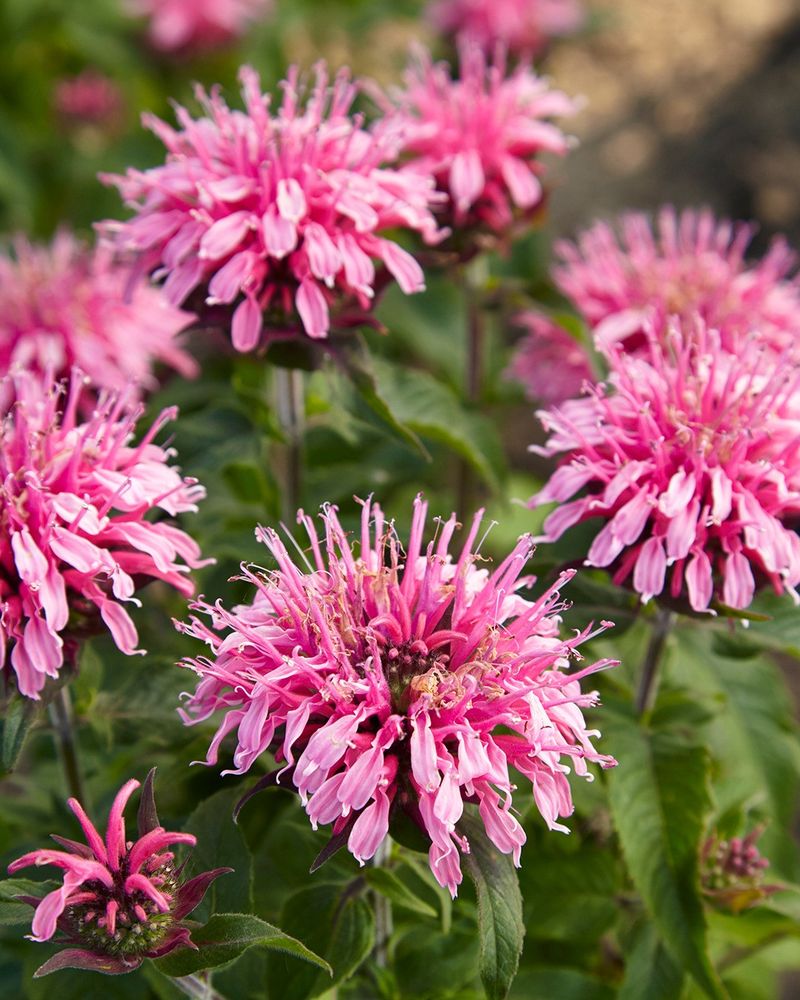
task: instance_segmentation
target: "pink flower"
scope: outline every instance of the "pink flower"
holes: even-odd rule
[[[454,79],[447,63],[433,63],[428,52],[420,48],[405,75],[405,89],[393,95],[408,164],[405,170],[433,176],[439,189],[448,195],[447,222],[459,229],[477,227],[502,236],[518,216],[529,217],[542,203],[544,194],[540,177],[544,169],[538,158],[543,151],[563,155],[569,149],[569,140],[551,119],[574,113],[575,103],[523,64],[508,74],[502,54],[489,64],[480,48],[463,42],[460,46],[460,78]]]
[[[273,5],[272,0],[125,0],[131,15],[149,17],[148,38],[154,48],[167,52],[200,52],[222,46],[245,34],[249,24],[263,19],[271,12]]]
[[[531,781],[535,803],[550,829],[566,830],[557,820],[573,811],[567,772],[587,776],[586,760],[612,766],[612,758],[596,755],[580,709],[597,703],[597,692],[581,693],[580,679],[611,663],[604,660],[568,675],[569,660],[588,633],[559,638],[559,589],[574,573],[566,573],[535,602],[516,593],[533,579],[520,576],[533,546],[526,536],[496,569],[479,568],[475,548],[483,513],[477,514],[457,560],[447,552],[457,525],[455,515],[438,526],[437,541],[422,545],[427,505],[417,498],[406,552],[377,504],[363,502],[360,547],[354,552],[333,508],[324,508],[325,538],[320,542],[311,519],[300,512],[298,518],[308,533],[310,553],[304,569],[295,564],[274,530],[257,531],[279,566],[269,574],[242,569],[257,590],[253,603],[227,612],[219,603],[194,605],[211,618],[211,630],[195,617],[182,630],[208,643],[212,655],[185,661],[201,678],[183,715],[186,722],[198,723],[221,709],[224,715],[205,762],[216,765],[221,740],[234,730],[238,736],[231,774],[243,774],[268,750],[284,765],[280,774],[297,789],[313,826],[333,824],[333,832],[362,864],[372,857],[388,832],[392,811],[406,811],[430,838],[430,864],[436,879],[454,894],[461,879],[459,852],[470,848],[457,826],[466,800],[477,803],[489,839],[518,863],[525,835],[512,807],[511,765]]]
[[[138,839],[131,841],[126,838],[124,811],[129,799],[140,783],[132,778],[123,785],[112,803],[105,839],[101,837],[79,802],[72,797],[67,803],[81,825],[87,845],[54,835],[53,839],[65,850],[41,849],[27,853],[10,864],[7,871],[12,874],[31,866],[51,866],[64,870],[62,885],[41,898],[21,897],[35,907],[31,939],[38,942],[48,941],[58,933],[59,942],[83,947],[69,947],[55,955],[36,972],[37,977],[65,968],[83,968],[110,974],[126,973],[138,967],[145,958],[158,958],[178,948],[194,947],[183,919],[197,907],[214,879],[232,869],[219,868],[183,882],[170,847],[175,844],[196,845],[196,837],[190,833],[169,832],[159,825],[153,798],[153,771],[146,781],[139,810]]]
[[[271,311],[270,327],[297,323],[312,338],[327,337],[331,324],[329,306],[357,301],[362,310],[369,311],[376,288],[375,260],[381,260],[406,294],[424,288],[423,272],[413,257],[382,232],[397,228],[418,231],[429,241],[439,237],[429,206],[434,198],[431,179],[390,169],[383,165],[396,159],[397,130],[380,125],[370,132],[349,112],[357,90],[343,70],[329,89],[327,71],[321,62],[316,68],[315,87],[306,98],[299,89],[298,72],[293,68],[283,86],[283,101],[277,113],[270,114],[270,98],[261,94],[258,75],[247,66],[240,71],[247,113],[230,111],[217,92],[196,91],[207,116],[194,121],[184,109],[178,109],[179,132],[150,116],[145,122],[168,147],[167,164],[142,172],[129,170],[126,177],[109,177],[137,213],[128,223],[104,225],[120,249],[138,254],[142,268],[166,278],[165,291],[170,301],[180,305],[194,289],[201,288],[209,305],[233,305],[232,340],[239,351],[253,350],[261,340],[263,313]]]
[[[737,355],[722,350],[718,333],[699,322],[693,326],[673,324],[665,340],[651,331],[649,357],[625,354],[618,348],[610,348],[611,384],[594,386],[590,396],[538,414],[551,436],[541,454],[564,456],[558,469],[529,505],[559,504],[544,522],[544,539],[555,540],[575,523],[599,517],[604,523],[588,551],[587,566],[612,567],[617,584],[630,579],[643,601],[665,592],[675,599],[686,598],[694,611],[706,611],[714,600],[742,610],[751,603],[756,587],[764,581],[791,593],[800,581],[800,542],[793,528],[800,517],[800,415],[796,404],[800,373],[796,363],[764,351],[757,337],[741,342]]]
[[[68,376],[73,364],[81,368],[97,387],[122,391],[132,382],[147,389],[158,385],[151,370],[156,362],[167,363],[186,377],[196,374],[196,363],[178,345],[178,335],[194,317],[168,304],[161,292],[145,283],[132,281],[129,270],[113,264],[107,249],[88,250],[66,231],[58,233],[50,246],[34,246],[21,237],[14,242],[14,257],[0,255],[0,367],[5,373],[18,368],[61,377]],[[11,383],[6,383],[6,391],[0,393],[6,403]]]
[[[758,904],[783,887],[781,885],[764,883],[764,870],[769,867],[769,860],[762,856],[755,844],[765,829],[761,827],[753,830],[744,838],[736,837],[727,840],[712,836],[705,841],[701,854],[701,885],[704,895],[719,907],[736,913]]]
[[[58,387],[46,387],[31,373],[11,375],[17,400],[0,425],[0,665],[13,668],[20,693],[37,700],[48,678],[57,678],[65,658],[65,642],[104,623],[122,653],[137,654],[137,631],[122,602],[139,603],[134,592],[151,579],[161,579],[188,596],[194,592],[187,570],[203,565],[193,539],[166,520],[150,521],[145,516],[156,509],[170,515],[193,510],[206,491],[195,480],[185,479],[168,462],[174,453],[153,443],[158,431],[178,413],[175,407],[164,411],[137,445],[130,440],[142,408],[129,405],[124,397],[101,393],[94,414],[84,423],[78,418],[83,376],[74,372],[65,402]]]
[[[796,264],[795,255],[781,238],[774,241],[765,257],[749,265],[744,257],[753,234],[753,226],[716,220],[709,210],[677,212],[669,205],[660,210],[655,228],[644,214],[634,213],[621,217],[619,237],[608,223],[598,223],[580,236],[576,245],[563,241],[556,248],[563,264],[553,270],[557,286],[575,305],[594,329],[597,344],[601,351],[620,343],[628,350],[646,350],[645,328],[648,322],[665,332],[669,315],[690,321],[696,314],[719,332],[723,348],[735,351],[740,340],[757,330],[763,342],[779,352],[794,345],[800,320],[800,286],[796,278],[788,279]]]
[[[512,53],[527,55],[538,54],[553,37],[571,34],[581,26],[584,20],[584,12],[578,0],[436,0],[430,6],[429,16],[435,26],[444,34],[465,36],[478,44],[486,51],[492,51],[500,42]]]
[[[505,376],[522,384],[529,399],[552,405],[579,395],[584,382],[595,380],[588,352],[570,333],[544,314],[530,310],[515,316],[515,325],[527,328],[527,333],[517,344]]]
[[[108,77],[91,69],[87,69],[76,76],[61,79],[56,83],[53,96],[55,109],[60,118],[68,125],[92,125],[112,132],[119,123],[124,111],[124,100],[118,85]]]

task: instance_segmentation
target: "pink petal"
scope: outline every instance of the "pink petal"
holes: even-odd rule
[[[635,565],[633,583],[634,588],[641,596],[643,602],[647,602],[653,596],[662,592],[664,588],[666,569],[666,556],[661,539],[652,537],[645,542],[640,551]]]
[[[330,326],[328,306],[325,296],[314,279],[306,278],[301,283],[297,291],[295,301],[297,310],[306,333],[313,338],[323,338],[327,336]]]
[[[200,259],[217,260],[225,257],[238,247],[248,232],[252,228],[253,218],[252,213],[247,211],[237,211],[214,222],[204,234],[200,242],[199,255]]]
[[[100,611],[102,619],[108,627],[118,648],[127,655],[143,655],[145,651],[136,649],[136,644],[138,640],[138,635],[135,627],[129,615],[122,606],[111,600],[104,600],[100,605]]]
[[[263,215],[261,231],[265,247],[270,256],[276,259],[281,259],[293,250],[297,244],[298,235],[295,223],[279,214],[271,205]]]
[[[131,795],[140,786],[140,782],[134,779],[129,779],[117,793],[113,802],[108,821],[106,835],[106,844],[108,864],[112,870],[117,871],[120,865],[120,860],[125,852],[125,837],[124,810]]]
[[[348,848],[361,865],[374,856],[378,848],[388,834],[390,801],[384,790],[379,788],[376,792],[375,801],[365,808],[356,821],[348,839]]]
[[[304,248],[308,257],[311,273],[317,278],[331,282],[342,266],[342,262],[336,246],[325,228],[317,223],[310,222],[303,231]]]
[[[685,571],[685,579],[687,584],[689,600],[694,611],[703,611],[707,609],[712,596],[713,588],[713,578],[711,564],[705,551],[698,551],[689,562]]]
[[[450,192],[458,212],[463,213],[467,211],[478,198],[483,191],[486,181],[480,155],[476,149],[458,152],[454,157],[450,168],[449,183]]]
[[[528,209],[539,203],[543,195],[541,183],[536,175],[526,163],[515,157],[507,156],[503,158],[501,168],[503,177],[508,187],[515,204],[521,208]]]
[[[247,352],[253,350],[257,345],[260,339],[263,325],[263,315],[256,301],[247,296],[234,311],[231,330],[232,342],[235,349],[241,352]]]
[[[729,606],[740,609],[748,607],[752,601],[754,595],[755,583],[750,562],[742,552],[730,554],[726,559],[723,574],[723,602]]]
[[[304,192],[298,181],[293,178],[279,180],[277,186],[277,206],[279,214],[283,219],[296,224],[307,214],[308,208]]]
[[[409,294],[420,292],[425,290],[424,274],[421,267],[412,255],[393,242],[383,239],[380,244],[380,256],[404,293]]]

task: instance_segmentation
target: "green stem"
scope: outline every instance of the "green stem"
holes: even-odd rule
[[[209,980],[195,974],[173,979],[171,980],[177,988],[187,996],[193,998],[193,1000],[225,1000],[225,997],[213,988]]]
[[[673,624],[675,616],[673,612],[662,607],[658,607],[654,618],[652,632],[643,664],[635,700],[635,711],[640,717],[652,707],[657,689],[659,669],[668,636]]]
[[[484,379],[484,366],[486,347],[486,331],[484,319],[482,287],[485,283],[485,262],[479,256],[462,269],[466,323],[465,330],[465,374],[464,389],[466,402],[475,407],[480,401]],[[467,517],[474,505],[476,487],[474,471],[465,459],[461,459],[458,466],[457,485],[457,510],[462,518]]]
[[[389,944],[393,931],[393,926],[391,901],[379,892],[373,891],[376,934],[375,945],[373,955],[376,965],[381,968],[387,968],[389,963]],[[391,840],[387,835],[370,863],[375,867],[385,866],[391,856]]]
[[[303,372],[297,369],[275,367],[275,380],[276,408],[278,421],[287,442],[281,447],[277,456],[282,488],[281,495],[281,509],[282,517],[287,524],[292,524],[299,506],[302,488],[302,447],[304,428],[304,387]]]
[[[70,795],[87,807],[87,799],[79,759],[77,742],[74,729],[74,717],[68,684],[59,688],[49,706],[49,711],[54,730],[55,739]]]

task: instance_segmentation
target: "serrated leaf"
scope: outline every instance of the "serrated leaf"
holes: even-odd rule
[[[0,765],[3,774],[13,770],[17,762],[31,728],[37,720],[40,708],[39,703],[27,698],[14,694],[6,701],[4,715],[0,725]]]
[[[300,941],[253,915],[224,913],[213,915],[203,927],[192,931],[191,937],[198,950],[181,949],[153,962],[160,971],[172,977],[181,977],[207,969],[216,968],[233,962],[251,948],[257,947],[280,952],[299,958],[314,965],[330,974],[330,966]]]
[[[624,977],[617,996],[617,1000],[679,1000],[683,989],[684,975],[682,968],[677,964],[665,946],[655,926],[650,921],[646,921],[636,929],[633,941],[626,949],[626,964]]]
[[[270,956],[268,967],[269,995],[281,996],[281,1000],[306,1000],[319,996],[349,978],[369,955],[375,943],[375,922],[371,908],[358,893],[359,881],[348,885],[325,883],[301,890],[286,901],[281,917],[281,923],[288,931],[300,937],[319,954],[323,955],[333,968],[333,980],[321,975],[311,968],[296,966],[289,967],[277,956]]]
[[[697,871],[699,851],[710,806],[708,753],[704,747],[682,743],[670,735],[643,730],[635,718],[615,712],[606,714],[604,730],[608,749],[622,763],[608,774],[609,800],[614,821],[631,876],[675,961],[686,969],[709,998],[726,996],[708,957],[706,929]]]
[[[211,885],[204,904],[208,909],[199,912],[233,911],[240,907],[252,908],[252,859],[241,829],[234,822],[232,816],[234,807],[241,794],[239,787],[231,787],[214,794],[199,805],[191,815],[184,827],[184,831],[192,833],[197,837],[197,843],[190,857],[191,871],[202,872],[224,865],[233,869],[231,873]]]
[[[476,886],[478,901],[478,927],[480,943],[479,969],[486,995],[489,1000],[503,1000],[508,994],[517,971],[525,932],[523,919],[522,902],[517,873],[510,855],[501,854],[488,839],[482,822],[471,809],[466,811],[458,825],[460,832],[468,838],[471,850],[463,859],[464,868]]]
[[[418,896],[393,872],[384,868],[369,868],[364,873],[364,877],[369,885],[396,905],[412,911],[421,915],[430,917],[435,919],[438,915],[436,910]]]

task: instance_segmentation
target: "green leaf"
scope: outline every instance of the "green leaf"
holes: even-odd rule
[[[631,876],[674,959],[690,973],[707,996],[718,999],[725,994],[707,955],[706,925],[699,891],[698,856],[710,803],[708,753],[704,747],[682,743],[669,734],[643,730],[636,719],[623,714],[607,713],[604,728],[608,749],[622,763],[609,774],[609,801],[623,851]]]
[[[310,968],[294,965],[290,967],[277,956],[270,956],[268,967],[269,995],[279,997],[283,1000],[304,1000],[319,996],[349,978],[369,955],[375,943],[375,923],[372,909],[359,894],[364,883],[359,879],[346,886],[331,883],[319,884],[302,890],[288,899],[282,912],[281,923],[289,932],[301,937],[319,954],[323,955],[333,968],[332,980]]]
[[[198,806],[188,819],[183,829],[197,836],[197,846],[193,849],[190,859],[192,870],[198,872],[210,870],[223,865],[235,869],[223,879],[216,880],[210,887],[203,905],[207,908],[198,912],[233,911],[240,908],[252,909],[252,859],[240,827],[234,824],[232,817],[233,807],[241,795],[241,788],[233,787],[212,795]]]
[[[510,1000],[613,1000],[615,994],[611,987],[584,972],[577,969],[554,967],[541,967],[536,969],[526,968],[519,973],[510,994]],[[642,994],[636,1000],[645,1000],[646,995]]]
[[[618,993],[618,1000],[678,1000],[682,992],[684,980],[683,970],[673,959],[660,937],[656,928],[650,921],[641,924],[636,930],[632,944],[625,949],[627,958],[624,977]]]
[[[173,952],[154,962],[159,971],[172,977],[180,977],[193,974],[202,970],[219,967],[233,962],[253,946],[280,952],[302,959],[330,973],[330,966],[301,942],[252,914],[215,914],[203,927],[193,931],[191,937],[198,950],[182,949]]]
[[[4,716],[0,723],[0,766],[4,774],[13,770],[17,762],[31,728],[37,720],[40,708],[40,703],[13,693],[6,702]]]
[[[393,872],[384,868],[368,868],[364,873],[364,877],[369,885],[396,905],[412,911],[435,919],[438,915],[436,910],[418,896]]]
[[[377,379],[378,391],[396,420],[419,436],[426,437],[445,445],[470,463],[478,474],[494,489],[499,489],[506,472],[502,457],[503,451],[501,442],[492,423],[479,413],[465,408],[451,388],[428,373],[390,364],[381,359],[374,359],[373,364]]]
[[[461,833],[469,839],[470,853],[465,855],[463,863],[476,888],[478,901],[478,926],[480,942],[479,968],[486,995],[491,1000],[502,1000],[507,996],[517,971],[525,932],[520,891],[516,869],[510,856],[500,853],[488,839],[482,823],[471,809],[466,811],[458,825]]]

